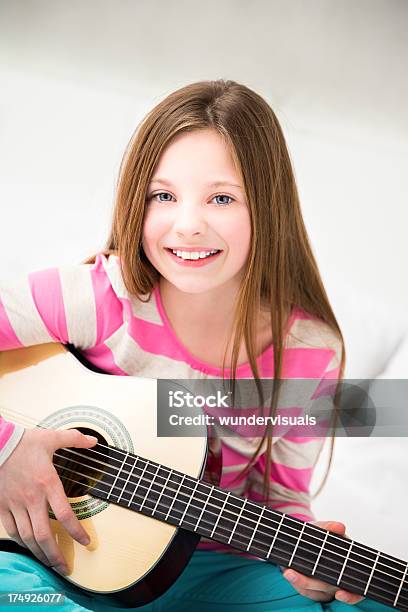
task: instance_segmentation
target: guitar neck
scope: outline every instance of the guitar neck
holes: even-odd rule
[[[195,478],[129,453],[110,447],[107,455],[105,446],[96,445],[90,450],[94,451],[101,447],[109,466],[88,490],[91,495],[201,535],[268,561],[297,570],[305,575],[312,576],[339,587],[363,595],[401,610],[408,610],[408,563],[349,539],[244,498]],[[93,456],[90,452],[85,456],[94,462]]]

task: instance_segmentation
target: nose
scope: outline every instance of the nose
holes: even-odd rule
[[[204,214],[200,207],[189,203],[185,203],[180,205],[177,209],[175,216],[173,229],[179,236],[199,235],[205,232],[207,225]]]

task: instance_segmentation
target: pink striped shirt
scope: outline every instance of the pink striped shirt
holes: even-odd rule
[[[159,286],[155,287],[151,300],[145,303],[128,293],[123,281],[118,257],[99,254],[94,263],[59,267],[36,272],[0,287],[0,351],[53,341],[75,345],[88,361],[109,373],[152,378],[195,379],[222,378],[222,370],[195,358],[180,342],[171,326],[161,302]],[[315,519],[310,507],[309,486],[313,471],[325,439],[312,437],[295,437],[290,428],[273,436],[273,463],[271,467],[270,507],[307,521]],[[312,399],[324,393],[323,380],[337,378],[339,370],[341,345],[339,340],[326,324],[295,308],[290,318],[283,362],[282,378],[305,378],[316,379],[316,387]],[[232,483],[233,479],[248,461],[260,440],[243,436],[223,436],[222,441],[223,465],[221,486],[256,501],[261,499],[263,478],[266,464],[265,447],[248,475]],[[0,466],[7,459],[21,439],[24,429],[5,420],[0,417]],[[261,377],[273,379],[273,344],[256,358]],[[249,363],[238,365],[236,378],[253,378]],[[228,549],[220,544],[204,540],[199,545],[204,548]]]

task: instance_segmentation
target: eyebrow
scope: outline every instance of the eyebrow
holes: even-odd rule
[[[238,184],[233,183],[227,180],[219,180],[212,182],[208,183],[208,186],[213,187],[217,187],[225,185],[227,185],[241,189],[242,189],[242,186]],[[168,179],[164,178],[155,178],[150,181],[150,183],[158,183],[171,187],[173,186],[171,182]]]

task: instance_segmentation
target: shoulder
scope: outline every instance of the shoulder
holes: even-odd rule
[[[110,254],[111,255],[105,255],[104,253],[100,253],[95,256],[95,262],[91,264],[83,264],[88,266],[91,273],[94,277],[97,283],[109,283],[116,294],[119,296],[126,291],[121,272],[120,261],[118,256]]]
[[[98,253],[95,257],[94,263],[84,265],[90,265],[91,272],[94,274],[96,282],[108,282],[119,299],[120,298],[124,298],[129,299],[131,295],[126,287],[123,276],[121,262],[118,255],[112,254]]]
[[[152,291],[149,298],[149,293],[138,296],[129,292],[124,281],[120,259],[118,256],[113,254],[107,255],[101,253],[96,256],[94,265],[94,271],[97,278],[96,282],[104,283],[108,283],[116,298],[121,303],[124,310],[125,318],[130,319],[134,322],[139,320],[162,325],[162,320]]]

